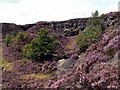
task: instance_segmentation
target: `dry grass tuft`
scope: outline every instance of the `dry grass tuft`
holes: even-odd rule
[[[39,73],[37,74],[29,74],[23,75],[19,78],[24,79],[33,79],[31,78],[36,79],[46,79],[50,78],[50,75],[49,74],[45,74]]]

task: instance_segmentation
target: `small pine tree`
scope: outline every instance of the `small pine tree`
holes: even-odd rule
[[[48,30],[46,29],[41,29],[38,33],[38,37],[33,39],[30,43],[31,44],[28,44],[23,47],[23,53],[26,58],[35,60],[39,60],[40,58],[49,54],[52,54],[54,51],[56,47],[56,42],[54,38],[48,36]]]
[[[78,37],[77,42],[80,47],[80,52],[85,52],[88,47],[93,43],[97,41],[98,38],[102,35],[103,27],[103,22],[99,16],[99,15],[98,11],[95,11],[95,13],[92,13],[92,17],[90,17],[89,21],[88,19],[86,30],[85,28],[84,32],[80,33]]]

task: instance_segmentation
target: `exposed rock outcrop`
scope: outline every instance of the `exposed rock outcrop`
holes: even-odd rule
[[[89,18],[78,18],[76,19],[72,19],[64,21],[52,21],[50,22],[42,21],[32,24],[21,25],[17,25],[12,23],[2,23],[2,30],[3,36],[12,32],[16,32],[15,33],[22,31],[27,31],[31,33],[35,33],[38,29],[43,28],[48,28],[54,30],[59,33],[64,35],[71,36],[77,35],[79,32],[77,31],[81,31],[85,29],[86,25],[87,22]],[[118,27],[119,23],[118,23],[120,19],[120,12],[110,12],[110,13],[102,15],[101,18],[103,18],[103,19],[105,23],[106,28],[112,25],[117,25]],[[66,28],[68,30],[69,28],[69,31],[66,32]],[[67,34],[68,33],[70,34]]]

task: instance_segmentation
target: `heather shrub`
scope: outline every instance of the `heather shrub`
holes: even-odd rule
[[[11,55],[13,55],[15,59],[21,59],[23,55],[22,52],[22,47],[28,43],[30,42],[31,38],[29,34],[25,32],[20,32],[17,34],[13,33],[6,36],[8,37],[5,37],[6,42],[5,40],[5,42],[7,46],[9,46],[9,49],[8,47],[10,54],[11,52]],[[12,56],[11,56],[11,57],[12,57]]]
[[[108,32],[112,32],[112,31],[117,29],[117,27],[113,25],[109,26],[106,30]]]
[[[16,52],[20,52],[21,54],[18,54],[22,56],[22,48],[23,46],[30,42],[31,39],[29,34],[25,32],[19,32],[13,39],[14,42],[11,43],[11,51]]]
[[[4,41],[5,39],[5,43],[8,47],[8,45],[18,46],[16,45],[21,44],[24,42],[27,42],[30,38],[29,39],[29,34],[24,32],[20,32],[16,35],[15,33],[9,34],[11,35],[6,35]]]
[[[14,38],[16,35],[17,34],[13,33],[9,35],[9,34],[6,35],[4,40],[5,44],[7,47],[12,43]]]
[[[100,87],[104,88],[107,87],[108,89],[113,88],[117,90],[118,86],[118,64],[117,63],[119,62],[112,61],[114,62],[99,63],[94,65],[94,67],[88,75],[87,73],[87,79],[89,79],[89,84],[90,82],[91,86],[95,88],[95,87],[99,87],[100,89]]]
[[[6,35],[4,40],[7,47],[10,43],[11,43],[10,36],[11,35]]]
[[[119,30],[120,32],[119,28],[118,30],[116,29],[114,30],[110,30],[106,32],[102,35],[102,44],[103,46],[108,44],[110,40],[114,38],[114,36],[120,35],[119,34]],[[107,30],[108,30],[108,29],[107,28]]]
[[[25,32],[19,32],[15,38],[14,39],[14,43],[18,44],[22,44],[23,42],[27,42],[29,38],[29,34]]]
[[[91,15],[93,16],[88,20],[86,29],[82,32],[80,33],[78,37],[77,42],[80,48],[80,53],[85,52],[88,47],[93,43],[95,43],[102,34],[103,27],[103,23],[101,19],[100,19],[98,15],[98,11],[97,11]]]
[[[51,74],[55,72],[57,69],[57,65],[56,67],[57,63],[56,61],[51,61],[53,62],[49,61],[45,61],[42,66],[41,68],[42,68],[41,72],[45,74],[50,74],[51,72]]]
[[[46,29],[41,29],[38,33],[38,37],[34,38],[30,43],[25,45],[22,50],[23,50],[23,54],[26,58],[34,60],[38,60],[42,57],[43,57],[47,55],[51,55],[54,51],[56,47],[56,40],[52,37],[48,36],[48,30]]]
[[[30,59],[22,59],[23,64],[26,64],[29,60]]]
[[[117,36],[116,36],[112,39],[110,40],[108,44],[104,47],[104,51],[107,55],[112,56],[114,55],[116,51],[120,49],[119,45],[120,47],[120,41],[119,43],[120,37],[118,34]]]

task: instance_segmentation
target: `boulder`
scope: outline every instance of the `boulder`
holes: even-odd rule
[[[74,68],[76,61],[76,59],[79,57],[77,55],[73,55],[68,59],[62,59],[58,61],[57,68],[57,73],[58,79],[61,77],[67,72]]]
[[[74,30],[69,29],[65,29],[64,31],[64,35],[67,36],[74,36],[79,34],[79,30],[77,29],[72,29]]]

